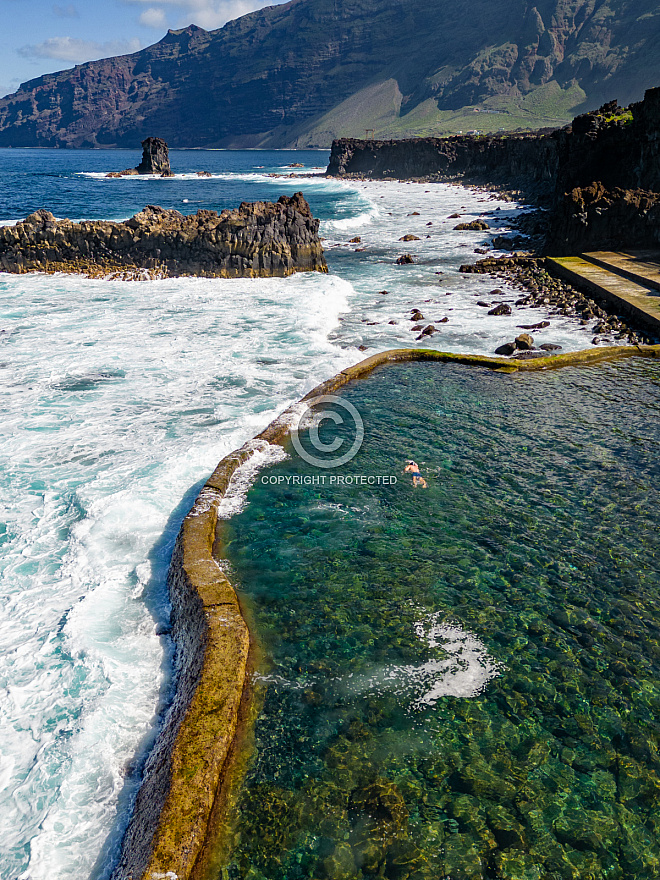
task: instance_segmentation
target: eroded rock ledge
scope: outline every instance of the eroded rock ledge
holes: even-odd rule
[[[197,276],[230,278],[235,277],[285,277],[297,271],[328,271],[318,233],[319,221],[313,217],[303,194],[299,192],[290,197],[282,196],[277,203],[264,202],[242,203],[238,209],[221,211],[199,210],[196,215],[184,216],[177,211],[150,206],[124,222],[58,220],[47,210],[41,209],[14,226],[0,227],[0,269],[11,273],[40,272],[63,272],[83,274],[92,277],[114,276],[122,278]]]

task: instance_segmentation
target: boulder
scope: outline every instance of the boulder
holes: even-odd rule
[[[547,352],[561,350],[562,346],[555,344],[545,343],[541,345],[540,344],[539,349]]]
[[[490,229],[489,224],[485,221],[480,219],[476,219],[470,222],[457,224],[453,229],[457,231],[485,231]]]
[[[511,357],[522,360],[525,360],[543,357],[546,356],[546,352],[544,352],[537,350],[527,350],[523,351],[516,351]]]
[[[550,326],[550,321],[544,320],[532,325],[518,325],[518,329],[529,330],[536,330],[545,328]]]
[[[515,343],[517,350],[532,350],[534,347],[533,343],[534,341],[532,336],[526,333],[524,333],[515,338]]]
[[[514,342],[509,342],[499,346],[495,351],[495,354],[509,356],[513,354],[516,350],[516,346]]]
[[[405,254],[398,257],[396,261],[396,265],[402,265],[411,264],[415,262],[411,254]]]
[[[496,306],[488,311],[488,315],[501,316],[507,316],[512,314],[511,306],[505,303],[501,303]]]
[[[421,239],[417,236],[413,234],[406,234],[399,239],[399,241],[406,242],[413,241],[417,241]]]

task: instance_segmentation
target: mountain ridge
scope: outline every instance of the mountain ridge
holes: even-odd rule
[[[166,34],[160,41],[136,53],[87,63],[25,82],[15,94],[0,99],[0,146],[97,147],[133,147],[148,134],[157,134],[175,147],[283,147],[328,146],[335,137],[364,135],[364,128],[374,128],[378,137],[447,133],[469,125],[489,130],[564,124],[576,113],[616,96],[623,104],[642,97],[644,90],[660,82],[660,11],[655,0],[474,0],[468,6],[447,0],[407,0],[292,0],[245,15],[212,32],[192,25]]]

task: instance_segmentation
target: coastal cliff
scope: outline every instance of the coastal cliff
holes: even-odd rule
[[[558,154],[556,141],[542,135],[477,137],[466,135],[447,138],[432,137],[385,141],[342,138],[333,142],[327,172],[329,176],[350,177],[366,177],[387,179],[416,178],[502,182],[521,181],[539,184],[546,189],[553,188],[558,169]]]
[[[581,109],[597,107],[613,93],[629,104],[660,79],[660,21],[655,0],[471,0],[470,4],[446,0],[406,0],[294,0],[246,14],[211,32],[194,25],[169,32],[158,42],[132,54],[89,62],[24,82],[14,94],[0,98],[0,147],[131,147],[149,131],[156,131],[174,147],[326,147],[339,136],[361,136],[368,127],[381,137],[403,137],[433,132],[445,134],[476,128],[493,131],[563,125]]]
[[[646,91],[644,100],[622,109],[615,100],[590,113],[578,116],[571,125],[557,131],[523,136],[471,136],[390,141],[345,139],[334,140],[327,172],[329,176],[408,179],[459,180],[469,183],[503,185],[522,189],[528,198],[542,198],[550,209],[546,251],[561,254],[574,251],[615,247],[653,247],[660,244],[660,87]]]
[[[124,222],[58,220],[48,211],[40,210],[15,225],[0,227],[0,270],[16,273],[37,271],[81,273],[93,277],[112,275],[127,277],[172,277],[189,275],[225,278],[287,276],[297,271],[328,272],[318,234],[319,221],[313,217],[301,192],[290,197],[283,196],[276,202],[242,203],[237,210],[214,211],[200,210],[195,215],[185,216],[176,211],[150,206]]]

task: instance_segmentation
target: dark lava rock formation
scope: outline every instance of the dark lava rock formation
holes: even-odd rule
[[[109,172],[105,177],[114,178],[142,174],[147,175],[158,174],[162,177],[174,177],[170,167],[168,147],[167,143],[160,138],[149,137],[142,142],[143,155],[141,162],[137,167],[117,172]],[[198,176],[204,173],[198,172]]]
[[[149,137],[142,142],[143,156],[141,162],[137,167],[138,174],[162,174],[168,176],[172,174],[169,160],[168,145],[163,139],[155,137]]]
[[[534,127],[539,119],[568,120],[578,108],[596,108],[615,93],[625,104],[639,99],[645,89],[660,81],[660,22],[656,0],[453,0],[332,0],[294,0],[247,14],[212,32],[193,26],[168,32],[159,42],[136,53],[85,63],[66,71],[50,73],[22,84],[16,93],[0,99],[0,146],[132,147],[147,131],[157,131],[172,146],[223,147],[325,146],[344,133],[361,134],[365,127],[415,133],[443,124],[442,113],[480,106],[496,116],[474,116],[475,127],[506,125],[510,114]]]
[[[318,234],[319,221],[313,217],[301,192],[291,197],[281,196],[277,203],[242,203],[238,209],[218,212],[200,209],[195,215],[185,216],[176,211],[150,205],[125,222],[56,220],[50,212],[42,209],[14,226],[0,227],[0,270],[17,273],[36,271],[81,273],[94,277],[116,274],[123,278],[193,276],[222,277],[283,277],[298,271],[328,272]]]
[[[624,109],[614,101],[602,106],[599,110],[578,116],[569,127],[548,133],[523,136],[428,138],[393,141],[342,139],[334,141],[327,174],[340,177],[411,178],[458,180],[489,185],[504,184],[521,188],[527,197],[543,199],[550,209],[545,251],[560,255],[579,251],[626,247],[660,247],[660,88],[648,89],[643,100]],[[459,224],[456,229],[466,228],[467,224]]]

